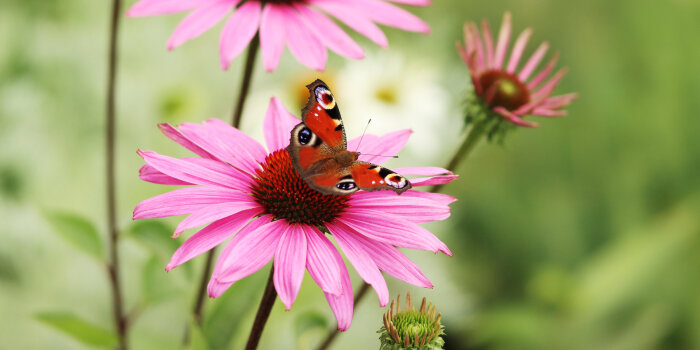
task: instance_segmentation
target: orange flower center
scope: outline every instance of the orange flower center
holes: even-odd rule
[[[530,99],[530,94],[526,86],[520,80],[517,76],[501,70],[490,70],[481,74],[479,78],[479,82],[482,88],[482,97],[489,107],[494,107],[499,106],[512,111],[528,103]]]
[[[251,188],[256,201],[264,207],[267,213],[271,214],[277,219],[284,219],[291,223],[301,223],[311,225],[322,225],[335,219],[347,206],[349,196],[329,195],[324,195],[317,191],[310,188],[306,182],[301,178],[293,167],[291,158],[286,150],[278,150],[267,156],[262,164],[262,169],[256,171],[255,183]]]

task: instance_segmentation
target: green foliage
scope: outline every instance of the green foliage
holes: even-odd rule
[[[52,211],[46,211],[44,216],[50,225],[61,237],[80,250],[101,261],[105,260],[105,253],[103,245],[98,232],[94,225],[87,219],[76,214]]]
[[[18,282],[20,279],[19,273],[13,263],[8,257],[1,253],[0,254],[0,281],[7,283],[9,282],[14,283]]]
[[[68,312],[59,312],[43,312],[35,315],[36,319],[64,333],[74,339],[88,346],[98,348],[114,348],[117,344],[117,339],[114,333],[94,325]]]
[[[201,327],[196,322],[192,321],[189,326],[189,344],[187,348],[189,350],[206,350],[213,349],[209,345],[207,340],[205,336],[202,331]]]

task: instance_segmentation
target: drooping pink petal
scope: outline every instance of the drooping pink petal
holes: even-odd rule
[[[386,48],[388,45],[388,41],[385,35],[378,26],[377,26],[363,13],[358,10],[351,4],[321,0],[310,0],[310,2],[335,17],[346,25],[374,42],[381,47]]]
[[[274,259],[274,271],[273,280],[275,288],[286,309],[289,310],[294,302],[300,289],[303,280],[306,263],[307,253],[307,245],[306,236],[300,225],[296,224],[291,224],[281,238],[278,244]]]
[[[443,175],[451,175],[454,173],[444,168],[434,167],[407,167],[403,168],[398,168],[392,169],[400,174],[404,175],[408,174],[409,175],[422,175],[426,176]]]
[[[485,47],[486,49],[486,69],[490,69],[494,68],[494,61],[495,57],[494,48],[494,43],[488,22],[485,18],[482,22],[482,29]]]
[[[241,0],[220,0],[202,5],[190,13],[178,26],[170,38],[167,45],[168,49],[172,50],[183,43],[200,35],[211,28],[230,12],[230,10]]]
[[[336,225],[343,224],[368,238],[399,247],[432,251],[436,253],[439,251],[451,256],[452,254],[447,246],[430,232],[417,224],[404,221],[390,214],[383,215],[381,218],[364,214],[351,212],[346,212],[340,217],[336,219]]]
[[[226,217],[241,211],[256,208],[258,208],[258,212],[254,215],[262,214],[265,210],[248,195],[242,194],[243,196],[250,197],[246,200],[238,200],[226,203],[213,204],[195,211],[193,212],[178,225],[174,233],[174,237],[176,237],[186,230],[206,224]]]
[[[531,99],[535,101],[539,100],[544,99],[549,96],[550,96],[554,89],[564,76],[568,70],[567,68],[563,68],[557,72],[550,80],[545,83],[537,90],[531,95]]]
[[[260,42],[264,66],[266,71],[270,72],[274,71],[277,67],[285,46],[286,38],[286,32],[284,16],[281,5],[267,3],[263,10],[260,25]]]
[[[249,275],[257,271],[265,265],[273,257],[281,232],[276,231],[270,227],[257,231],[261,226],[269,224],[272,220],[272,215],[266,215],[254,219],[239,231],[226,246],[217,261],[208,286],[208,293],[210,297],[215,298],[221,295],[236,281]],[[229,266],[231,273],[227,277],[235,277],[225,282],[218,279],[226,275],[220,274]],[[250,244],[258,244],[257,239],[262,237],[261,245],[255,246]]]
[[[497,44],[494,64],[494,68],[498,69],[502,68],[506,53],[507,48],[510,41],[511,31],[511,16],[510,12],[506,12],[504,16],[500,30]]]
[[[341,332],[347,330],[350,326],[352,321],[354,301],[353,290],[347,269],[343,260],[338,253],[335,255],[336,263],[340,268],[341,281],[342,291],[340,296],[325,292],[324,294],[337,321],[338,328]]]
[[[310,68],[321,71],[324,69],[327,59],[327,51],[321,42],[317,37],[318,33],[314,33],[312,27],[308,27],[300,17],[299,13],[294,8],[285,6],[280,8],[283,13],[282,17],[285,22],[285,27],[287,31],[287,41],[288,47],[293,56],[300,62]]]
[[[387,0],[396,3],[413,6],[427,6],[431,4],[431,0]]]
[[[459,175],[445,175],[441,176],[438,176],[410,179],[411,184],[415,187],[424,186],[443,185],[451,182],[459,178]]]
[[[301,4],[296,4],[295,8],[301,15],[302,19],[308,28],[312,28],[313,32],[325,46],[342,56],[355,59],[362,59],[364,56],[364,52],[360,46],[341,28],[326,16],[314,10],[307,5]]]
[[[307,254],[306,267],[309,273],[314,280],[324,292],[339,295],[342,293],[342,282],[341,269],[337,263],[339,255],[332,243],[316,228],[312,226],[302,226],[306,236],[307,242]]]
[[[289,113],[278,98],[272,97],[266,113],[263,126],[265,139],[269,151],[273,152],[277,150],[286,148],[289,144],[290,140],[290,131],[302,121]]]
[[[375,289],[378,297],[380,306],[383,307],[388,303],[389,297],[388,287],[379,269],[367,251],[365,251],[364,247],[353,238],[357,234],[352,230],[340,223],[331,224],[327,222],[326,226],[335,239],[338,245],[355,268],[358,273],[364,281]]]
[[[157,184],[172,185],[192,185],[192,183],[187,182],[176,179],[165,174],[161,172],[149,165],[145,163],[139,170],[139,178],[145,181]]]
[[[252,173],[259,168],[259,163],[265,159],[267,153],[259,143],[250,137],[226,123],[217,119],[210,119],[201,124],[185,123],[181,124],[179,128],[184,135],[218,159],[241,169],[247,172]]]
[[[417,32],[427,34],[431,31],[429,26],[421,19],[409,12],[403,9],[385,2],[373,0],[354,0],[353,5],[372,20],[378,23],[403,30]],[[333,1],[340,1],[338,0],[330,0]]]
[[[436,202],[427,200],[417,201],[416,199],[401,195],[401,196],[378,198],[372,200],[351,198],[351,207],[346,210],[349,212],[357,212],[369,215],[381,216],[384,214],[391,214],[405,220],[417,223],[422,223],[443,220],[450,216],[450,206],[442,205]]]
[[[284,220],[270,221],[273,217],[268,215],[251,222],[248,227],[240,231],[228,244],[218,261],[214,271],[213,278],[222,283],[232,283],[250,275],[264,266],[274,256],[281,238],[284,233],[287,229],[288,224]]]
[[[126,12],[126,16],[131,17],[139,17],[161,15],[176,13],[190,10],[202,5],[202,4],[213,0],[183,0],[179,1],[165,0],[141,0],[136,3]]]
[[[579,94],[577,93],[570,93],[568,94],[546,98],[540,105],[541,108],[547,108],[552,110],[562,108],[569,105],[573,100],[578,98]]]
[[[530,113],[534,116],[549,117],[558,117],[565,116],[569,113],[565,110],[554,110],[543,108],[536,108]]]
[[[259,209],[250,209],[242,211],[225,218],[216,221],[199,231],[184,242],[174,253],[166,267],[166,272],[220,244],[234,234],[256,215],[259,213]]]
[[[506,69],[509,73],[513,74],[518,65],[530,36],[531,36],[532,32],[532,28],[526,28],[518,37],[515,43]]]
[[[373,241],[359,235],[352,235],[352,239],[368,253],[370,257],[376,264],[379,269],[401,280],[411,284],[426,288],[433,288],[433,285],[414,263],[393,246],[384,243]]]
[[[533,122],[528,122],[522,119],[509,111],[503,107],[497,106],[492,110],[502,116],[506,120],[517,125],[525,127],[538,127],[538,124]]]
[[[417,191],[408,191],[401,194],[400,197],[412,198],[419,202],[426,201],[436,202],[441,205],[448,205],[457,200],[456,198],[446,194]],[[360,191],[352,195],[352,201],[359,200],[364,203],[376,201],[385,203],[398,197],[392,192],[384,191],[374,191],[370,192],[366,191]]]
[[[557,62],[559,57],[559,53],[557,52],[548,63],[531,81],[527,83],[527,88],[531,91],[542,83],[553,70]]]
[[[227,70],[232,62],[248,45],[258,30],[260,23],[260,17],[262,9],[261,4],[256,1],[247,1],[240,6],[233,14],[227,22],[220,35],[220,56],[222,69]]]
[[[224,188],[208,187],[188,187],[186,188],[176,189],[160,195],[152,197],[141,202],[135,207],[133,214],[133,220],[141,219],[167,217],[190,214],[208,207],[214,205],[225,203],[247,202],[251,201],[250,196],[236,191],[232,191]]]
[[[200,158],[180,158],[180,160],[210,169],[211,170],[231,177],[229,185],[227,187],[241,191],[248,192],[253,180],[250,174],[246,173],[227,164],[210,159]],[[194,183],[182,181],[165,174],[161,172],[146,163],[139,170],[140,178],[145,181],[161,184],[172,185],[193,185]]]
[[[164,135],[187,149],[203,158],[215,158],[208,152],[191,140],[179,130],[170,124],[168,123],[162,123],[157,125],[161,131]]]
[[[158,154],[152,151],[142,151],[140,150],[136,152],[151,166],[161,172],[169,176],[179,180],[194,184],[226,187],[230,188],[234,188],[236,183],[235,179],[226,175],[187,161]]]
[[[348,150],[353,151],[358,150],[361,154],[358,160],[374,163],[380,165],[398,153],[404,147],[412,133],[411,129],[405,129],[388,133],[378,137],[376,135],[366,134],[362,137],[356,138],[348,142]]]
[[[543,42],[538,48],[524,66],[518,75],[519,79],[522,81],[526,81],[535,69],[548,50],[549,46],[548,42]]]

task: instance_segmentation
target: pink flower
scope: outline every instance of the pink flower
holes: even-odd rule
[[[511,35],[511,15],[507,11],[504,16],[497,43],[495,46],[487,20],[482,21],[483,39],[480,35],[476,24],[468,21],[464,27],[465,43],[464,47],[458,42],[458,50],[469,69],[476,93],[492,111],[513,124],[528,127],[538,127],[536,123],[524,121],[522,117],[528,115],[548,117],[557,117],[566,115],[564,108],[579,95],[575,93],[551,97],[553,90],[566,73],[566,68],[562,69],[548,79],[554,68],[558,57],[557,53],[544,68],[531,78],[541,60],[545,55],[550,44],[543,42],[525,64],[518,70],[525,47],[532,32],[531,27],[524,30],[517,38],[507,63],[505,59]]]
[[[190,14],[180,23],[168,41],[168,49],[172,49],[204,33],[232,12],[220,35],[220,60],[223,69],[227,69],[234,58],[238,56],[259,31],[260,41],[265,69],[273,72],[278,65],[285,43],[297,60],[312,69],[323,70],[327,59],[326,47],[347,58],[360,59],[364,57],[364,51],[327,14],[383,47],[388,45],[386,37],[376,23],[414,32],[429,33],[430,29],[427,24],[417,17],[385,0],[167,0],[141,0],[128,9],[127,16],[137,17],[167,14],[192,10]],[[388,0],[397,3],[415,6],[428,6],[431,0]]]
[[[138,151],[147,163],[140,170],[141,179],[154,183],[170,185],[189,185],[143,201],[134,210],[134,219],[156,218],[189,214],[175,230],[174,237],[189,229],[208,224],[184,242],[173,255],[165,270],[171,269],[229,240],[217,261],[208,289],[210,297],[218,297],[235,282],[255,272],[274,259],[274,285],[287,310],[291,307],[300,289],[305,269],[324,292],[341,330],[346,330],[350,325],[353,313],[353,294],[349,276],[341,256],[329,239],[331,235],[364,281],[373,286],[383,307],[388,303],[389,293],[381,271],[414,285],[432,288],[432,284],[415,265],[395,247],[419,249],[452,255],[447,246],[418,223],[447,219],[450,214],[449,204],[456,199],[447,195],[410,190],[400,195],[390,191],[359,192],[346,196],[324,195],[311,189],[297,174],[285,149],[289,143],[291,129],[300,121],[287,112],[278,99],[272,98],[264,123],[265,138],[268,150],[247,135],[215,118],[200,124],[185,123],[176,128],[168,124],[161,124],[160,128],[166,136],[199,156],[178,159],[147,151]],[[358,151],[373,154],[394,155],[403,147],[411,134],[411,130],[401,130],[381,136],[366,134]],[[448,183],[458,177],[445,169],[430,167],[393,169],[402,174],[423,175],[411,181],[414,187]],[[381,164],[386,157],[362,155],[360,160]],[[357,149],[359,139],[349,141],[348,149]],[[319,227],[331,234],[324,234]]]

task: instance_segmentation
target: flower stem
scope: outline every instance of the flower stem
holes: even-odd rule
[[[451,171],[456,171],[461,163],[470,153],[488,131],[491,124],[488,120],[484,120],[473,125],[463,142],[448,164],[446,168]],[[318,350],[327,350],[339,333],[339,332],[336,328],[328,333],[324,340],[318,348]],[[360,300],[365,296],[369,289],[369,285],[365,283],[362,285],[355,295],[354,305],[357,305]],[[439,193],[444,185],[434,185],[428,192]]]
[[[264,328],[273,306],[277,295],[273,282],[274,270],[274,266],[272,266],[266,286],[252,327],[246,345],[245,350],[256,350]]]
[[[236,128],[240,127],[241,118],[244,105],[249,92],[250,84],[253,74],[255,61],[259,47],[259,37],[256,35],[251,42],[247,53],[243,75],[240,86],[238,98],[232,116],[232,126]],[[203,316],[203,308],[206,295],[207,282],[212,269],[212,266],[216,252],[216,248],[212,248],[207,254],[204,268],[202,274],[193,310],[193,316],[194,320],[197,324],[201,324]],[[184,343],[188,344],[188,330],[185,333]]]
[[[490,125],[489,120],[484,120],[473,125],[463,142],[446,167],[449,170],[453,172],[457,170],[463,160],[465,160],[474,148],[476,146],[486,133]],[[439,192],[444,185],[436,185],[432,186],[429,192]]]
[[[121,11],[121,0],[112,0],[109,42],[106,107],[106,179],[107,201],[107,211],[109,238],[108,242],[109,256],[106,264],[111,288],[114,319],[115,325],[117,331],[118,345],[117,349],[124,350],[128,349],[127,330],[127,324],[123,308],[123,299],[120,280],[118,245],[119,234],[117,229],[116,216],[115,159],[115,103],[117,59],[117,49],[119,22]]]

